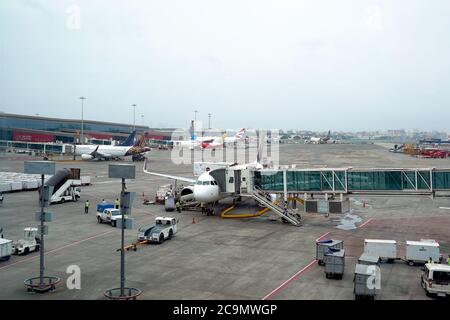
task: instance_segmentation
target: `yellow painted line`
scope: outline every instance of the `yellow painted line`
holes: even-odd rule
[[[226,209],[221,212],[221,218],[225,219],[228,218],[233,219],[233,218],[237,219],[242,218],[248,218],[257,217],[262,215],[269,210],[271,210],[268,208],[264,208],[261,210],[255,213],[251,213],[235,214],[226,214],[231,211],[236,207],[234,205]]]

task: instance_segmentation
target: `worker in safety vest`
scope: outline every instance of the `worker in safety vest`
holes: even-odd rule
[[[432,264],[433,263],[434,263],[433,259],[430,257],[428,261],[428,263]]]
[[[86,200],[85,205],[85,214],[87,214],[89,210],[89,206],[90,206],[89,200]]]
[[[447,264],[450,265],[450,254],[447,259]]]
[[[119,209],[120,206],[120,202],[118,198],[115,200],[115,209]]]
[[[181,206],[180,201],[177,201],[175,205],[176,205],[176,209],[180,214],[181,212]]]

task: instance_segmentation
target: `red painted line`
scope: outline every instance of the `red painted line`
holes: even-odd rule
[[[288,279],[275,289],[264,297],[263,296],[262,300],[266,300],[270,299],[278,293],[284,288],[299,277],[305,272],[318,261],[315,259],[314,259],[307,265],[300,270],[295,274]]]
[[[329,232],[326,232],[322,235],[316,239],[316,242],[321,240],[331,233],[331,231],[327,231]]]
[[[360,228],[361,228],[365,226],[373,220],[373,218],[371,218],[359,226],[357,227]]]
[[[70,247],[89,240],[111,233],[116,230],[111,230],[93,236],[76,241],[60,247],[50,250],[45,252],[44,255],[47,255],[51,253],[59,251],[68,247]],[[9,267],[20,263],[38,258],[41,255],[37,254],[31,257],[25,258],[15,262],[2,267],[0,267],[0,270],[2,270]]]

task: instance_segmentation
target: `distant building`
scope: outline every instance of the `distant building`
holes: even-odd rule
[[[9,141],[38,142],[50,142],[77,143],[80,141],[81,129],[81,119],[66,119],[12,114],[4,113],[0,113],[0,140]],[[86,120],[84,120],[84,134],[86,139],[97,140],[121,141],[127,137],[133,129],[133,125],[128,124]],[[169,128],[165,129],[155,128],[150,128],[146,126],[135,125],[138,134],[145,133],[146,137],[150,139],[169,140],[174,130]]]

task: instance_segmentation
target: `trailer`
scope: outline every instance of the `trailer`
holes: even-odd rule
[[[12,240],[11,240],[0,238],[0,261],[8,261],[13,252],[12,245]]]
[[[367,265],[377,265],[378,267],[379,263],[380,257],[376,255],[365,253],[363,253],[358,259],[358,264]]]
[[[439,244],[434,241],[406,241],[406,254],[405,259],[407,263],[411,266],[418,264],[424,264],[428,262],[431,257],[433,262],[439,262],[440,253]]]
[[[333,249],[343,249],[344,247],[344,242],[340,240],[326,239],[324,240],[316,241],[316,260],[318,260],[318,264],[320,265],[324,265],[324,255],[330,248]]]
[[[377,256],[382,260],[386,261],[391,264],[397,257],[397,242],[394,240],[369,239],[368,239],[364,239],[364,253],[365,253]]]
[[[332,249],[332,248],[325,252],[324,256],[325,270],[326,278],[333,278],[342,279],[343,277],[345,266],[345,249]]]
[[[360,264],[356,264],[354,276],[354,289],[353,291],[355,296],[355,300],[360,300],[365,299],[374,300],[376,295],[380,293],[380,289],[377,285],[376,281],[373,283],[374,275],[374,266]]]

